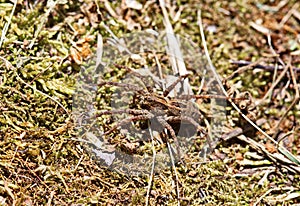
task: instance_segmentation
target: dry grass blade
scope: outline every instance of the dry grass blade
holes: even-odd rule
[[[174,33],[172,26],[168,17],[168,13],[166,9],[164,0],[160,0],[159,2],[163,13],[164,18],[164,22],[166,29],[167,46],[169,54],[169,57],[172,65],[173,73],[174,75],[178,74],[181,76],[188,74],[184,61],[180,48],[178,41]],[[187,87],[183,89],[186,94],[192,94],[192,92],[188,79],[184,79],[183,81]]]
[[[279,163],[292,173],[299,173],[300,169],[300,167],[294,165],[292,160],[287,156],[288,159],[287,159],[281,155],[278,155],[278,153],[272,154],[269,152],[268,151],[264,145],[262,145],[254,140],[244,135],[240,135],[236,137],[241,141],[245,142],[254,149],[261,152],[267,156],[268,158],[274,162]]]
[[[152,163],[151,172],[149,176],[150,176],[148,184],[147,192],[146,197],[146,206],[150,205],[149,204],[150,195],[151,189],[153,182],[154,171],[155,167],[155,163],[156,153],[154,141],[153,132],[150,126],[148,124],[149,128],[148,126],[149,130],[148,128],[150,134],[151,140],[152,149],[153,155],[153,159]]]
[[[180,206],[180,200],[179,185],[179,180],[177,172],[175,165],[174,155],[173,157],[173,155],[171,146],[169,142],[167,142],[167,145],[171,161],[172,165],[173,173],[174,171],[175,181],[176,188],[177,200],[177,205]],[[166,133],[167,133],[166,129],[165,132]]]
[[[290,64],[289,66],[291,75],[295,90],[295,97],[292,103],[291,104],[282,116],[276,126],[277,130],[273,136],[273,138],[278,135],[279,130],[279,126],[283,121],[287,115],[288,113],[299,101],[300,96],[299,95],[299,86],[298,86],[294,72]],[[285,151],[284,151],[280,148],[278,148],[279,150],[280,151],[292,161],[300,165],[300,161],[296,158],[295,158]]]
[[[12,19],[16,6],[18,1],[16,0],[14,0],[14,3],[13,8],[10,15],[9,19],[7,23],[5,23],[5,26],[3,28],[0,41],[0,49],[5,39],[5,37],[7,32]]]
[[[168,13],[165,6],[165,2],[164,0],[160,0],[159,2],[164,18],[164,24],[166,28],[168,47],[169,51],[171,55],[170,58],[172,63],[173,73],[176,74],[185,74],[186,72],[185,66],[183,65],[185,67],[178,68],[178,62],[176,58],[177,57],[181,57],[178,43],[174,37],[174,32],[172,26],[168,17]],[[178,51],[180,56],[177,56],[176,53],[178,53]],[[174,45],[172,44],[171,43],[171,42],[175,44]],[[180,70],[181,68],[181,72]]]
[[[278,65],[276,64],[273,76],[273,82],[271,87],[268,91],[263,98],[263,100],[267,99],[268,95],[270,98],[268,99],[271,99],[271,94],[276,86],[281,80],[285,75],[288,69],[284,63],[278,56],[278,55],[275,51],[272,45],[271,37],[270,32],[267,35],[268,44],[270,49],[272,53],[276,58],[276,59],[281,65],[284,68],[282,72],[279,77],[275,80],[275,79],[277,75]]]
[[[222,82],[216,70],[213,65],[208,51],[206,42],[203,28],[201,16],[201,10],[199,10],[198,13],[198,21],[201,37],[204,50],[209,66],[210,71],[211,70],[221,89],[223,94],[227,97],[229,97],[224,87],[223,86]]]
[[[257,24],[253,22],[249,22],[249,24],[252,28],[261,33],[266,35],[267,34],[269,33],[269,29],[266,28],[261,25]]]
[[[300,12],[296,10],[293,10],[293,13],[294,17],[298,19],[299,21],[300,19]]]
[[[278,148],[285,156],[286,157],[297,164],[298,165],[300,165],[300,160],[298,160],[298,158],[291,153],[285,148],[280,145],[270,136],[252,121],[245,115],[244,115],[235,103],[230,99],[228,99],[234,109],[250,124],[257,130],[261,133],[273,143],[277,146],[278,146]],[[218,75],[213,65],[209,55],[206,43],[205,38],[201,17],[201,10],[199,10],[198,13],[198,19],[201,36],[204,49],[210,68],[215,76],[220,87],[223,93],[226,97],[229,97],[228,94],[223,86],[219,76]],[[285,64],[281,61],[282,64],[284,65]]]
[[[267,65],[258,64],[257,62],[244,61],[244,60],[239,61],[233,60],[228,61],[232,64],[235,64],[242,67],[246,66],[250,65],[248,66],[252,65],[252,67],[265,70],[269,71],[273,71],[277,69],[277,70],[282,71],[284,68],[282,66],[278,65],[275,66]],[[299,72],[300,70],[300,68],[294,67],[293,66],[293,70],[297,72]],[[234,73],[236,73],[235,71]]]
[[[243,65],[243,66],[239,68],[226,78],[226,80],[230,80],[231,79],[237,74],[239,74],[251,68],[256,67],[260,63],[264,61],[264,59],[259,59],[258,61],[249,63],[250,64]],[[231,61],[231,63],[238,63],[235,61]]]
[[[268,91],[265,95],[262,100],[264,100],[268,98],[268,96],[271,96],[271,94],[274,89],[282,79],[285,75],[287,72],[289,68],[290,67],[286,66],[285,67],[284,69],[272,85]],[[277,73],[276,71],[275,73]]]
[[[102,61],[103,49],[103,39],[101,34],[98,34],[97,37],[97,51],[96,58],[97,56],[96,63],[96,69],[99,66]]]
[[[276,192],[287,190],[291,191],[297,191],[297,188],[291,187],[283,187],[285,188],[279,187],[274,187],[276,188],[272,188],[267,191],[261,196],[258,199],[253,205],[254,206],[261,205],[260,203],[262,202],[263,198],[264,198],[269,194],[275,191]],[[297,194],[296,197],[299,197],[299,193],[298,191],[298,195],[297,192],[296,193]],[[285,201],[284,199],[288,200],[289,199],[285,198],[282,200]],[[289,197],[288,194],[287,197]],[[294,194],[295,194],[295,193],[291,193]],[[281,197],[280,199],[282,199]]]
[[[299,100],[299,90],[295,76],[293,69],[292,71],[291,61],[289,61],[288,65],[285,67],[290,70],[290,73],[292,77],[293,85],[294,83],[295,93],[295,97],[292,103],[291,104],[281,117],[280,119],[274,128],[275,130],[275,134],[274,132],[273,139],[274,137],[275,139],[279,132],[279,127],[280,125],[283,121],[287,115],[288,113],[295,105]],[[276,82],[278,82],[277,80]]]
[[[282,19],[281,22],[280,22],[278,27],[280,27],[277,29],[282,29],[282,28],[284,25],[293,14],[295,10],[296,11],[297,10],[299,6],[299,2],[298,2],[293,5],[293,6],[288,12]]]
[[[37,30],[35,32],[34,37],[31,41],[30,46],[29,44],[28,48],[31,49],[35,42],[39,34],[42,29],[42,28],[51,12],[59,2],[61,0],[56,0],[55,2],[51,1],[47,1],[50,2],[51,2],[51,3],[48,9],[42,18],[41,22],[38,26]]]

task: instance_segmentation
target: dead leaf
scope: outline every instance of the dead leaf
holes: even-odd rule
[[[274,145],[275,144],[273,144],[269,141],[267,141],[265,145],[265,149],[266,148],[268,152],[272,153],[272,154],[276,152],[277,150]]]
[[[243,160],[244,159],[242,154],[238,152],[236,153],[235,154],[236,160]]]
[[[140,10],[143,8],[143,5],[135,0],[125,0],[125,3],[126,7],[131,9]]]
[[[82,63],[82,58],[79,52],[73,47],[71,47],[70,50],[70,56],[71,58],[76,64],[81,65]]]

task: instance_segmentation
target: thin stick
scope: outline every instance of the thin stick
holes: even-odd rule
[[[36,75],[30,82],[31,83],[27,83],[30,85],[39,77],[49,69],[53,64],[52,62],[48,67]]]
[[[259,61],[253,62],[247,62],[250,64],[244,64],[243,66],[239,68],[235,71],[229,76],[225,79],[227,80],[231,79],[237,74],[239,74],[245,71],[246,70],[250,69],[252,67],[257,67],[255,66],[260,65],[258,64],[264,60],[262,59],[257,60]],[[231,60],[230,63],[233,63]]]
[[[224,87],[223,86],[222,82],[216,70],[213,65],[208,51],[206,42],[203,28],[201,16],[201,10],[198,10],[198,19],[200,31],[202,42],[204,49],[205,55],[206,55],[210,70],[214,73],[213,74],[217,81],[219,85],[220,86],[223,93],[227,98],[228,96],[228,95]]]
[[[292,154],[285,148],[280,145],[271,137],[264,131],[254,123],[245,115],[244,115],[235,103],[229,98],[228,100],[231,104],[234,109],[250,124],[256,129],[273,143],[276,145],[278,145],[279,150],[290,160],[294,162],[299,165],[300,165],[300,160]],[[229,96],[222,84],[222,83],[213,65],[209,55],[205,39],[204,31],[203,29],[201,17],[201,10],[199,10],[198,13],[198,19],[200,31],[201,36],[204,49],[210,68],[215,76],[219,85],[220,86],[223,93],[226,97],[230,97]]]
[[[272,42],[270,32],[269,32],[267,36],[268,44],[271,50],[271,51],[278,61],[284,68],[285,66],[285,65],[281,58],[279,56],[274,49],[272,45]]]
[[[4,43],[5,37],[7,32],[13,16],[16,6],[18,1],[16,0],[14,0],[14,5],[12,10],[8,21],[4,26],[3,28],[1,37],[0,42],[0,48],[1,48],[3,41]]]
[[[267,99],[268,95],[269,97],[269,102],[271,99],[271,94],[273,91],[275,87],[284,76],[287,70],[287,68],[274,49],[272,45],[272,41],[271,36],[269,31],[267,35],[268,44],[272,53],[276,58],[277,61],[281,63],[281,67],[282,66],[285,68],[281,74],[277,81],[275,80],[277,75],[278,68],[278,64],[276,63],[274,72],[273,76],[272,85],[270,89],[268,91],[263,98],[263,100]]]
[[[179,206],[180,206],[180,197],[178,179],[177,171],[175,165],[174,157],[172,153],[172,149],[170,144],[168,140],[167,143],[167,145],[171,161],[173,171],[174,171],[175,180],[176,190],[178,205]],[[164,132],[167,133],[167,131]]]
[[[204,95],[201,94],[197,95],[183,95],[178,98],[179,99],[188,99],[192,98],[199,99],[222,99],[229,100],[229,99],[237,101],[242,100],[247,100],[247,98],[233,98],[220,95],[208,94],[207,95],[203,94]]]
[[[295,90],[295,97],[293,101],[285,112],[281,117],[280,119],[274,128],[276,129],[276,131],[273,135],[273,138],[276,138],[277,134],[278,136],[279,131],[279,127],[280,125],[283,121],[287,115],[288,113],[295,105],[299,100],[299,90],[295,76],[294,71],[292,69],[290,62],[289,63],[286,67],[290,69],[290,71]]]
[[[289,68],[289,66],[286,66],[283,71],[278,77],[276,80],[271,86],[268,91],[264,96],[262,99],[264,100],[270,95],[271,95],[272,92],[277,85],[282,79],[285,75]]]
[[[162,80],[163,79],[162,68],[157,56],[155,52],[154,54],[155,60],[157,64],[157,68],[160,80]],[[166,85],[163,81],[162,83],[162,89],[163,91],[166,89]]]
[[[96,68],[102,63],[103,49],[103,38],[101,34],[99,33],[97,36],[97,43],[96,58],[97,56],[96,61],[96,65],[95,69]]]
[[[50,13],[54,8],[59,1],[59,0],[54,1],[56,2],[52,2],[52,4],[49,8],[44,15],[41,20],[41,23],[39,24],[37,29],[34,35],[34,37],[29,46],[27,47],[30,49],[31,49],[35,42],[42,28],[46,21],[46,20],[48,17]]]
[[[278,71],[282,71],[284,68],[285,67],[279,66],[277,67],[279,68],[277,68],[273,66],[259,64],[255,64],[259,61],[255,62],[253,62],[241,60],[240,61],[234,60],[233,60],[228,61],[232,64],[235,64],[239,66],[248,66],[248,65],[253,67],[256,68],[265,70],[270,71],[274,71],[276,68]],[[299,72],[300,70],[300,68],[297,68],[295,67],[291,69],[295,70],[293,71]]]
[[[163,93],[164,98],[165,97],[169,95],[168,94],[176,87],[176,85],[186,78],[188,75],[187,73],[186,75],[185,75],[178,77],[178,79],[172,83],[172,84],[167,87]]]
[[[299,6],[299,2],[298,2],[293,5],[293,6],[288,12],[282,19],[278,26],[278,29],[281,30],[284,25],[290,18],[293,14],[295,10],[297,10]]]
[[[167,52],[169,52],[169,56],[171,63],[173,71],[174,76],[175,75],[179,73],[180,77],[181,75],[185,75],[188,73],[184,62],[183,59],[178,42],[174,34],[174,32],[171,24],[169,20],[167,11],[165,5],[165,1],[163,0],[159,0],[159,4],[161,8],[164,18],[164,24],[166,29],[167,47]],[[178,178],[175,165],[173,156],[171,148],[169,141],[167,141],[168,151],[169,151],[172,167],[174,171],[175,178],[176,184],[176,189],[178,205],[180,205],[180,196],[179,191]],[[182,82],[187,85],[187,89],[185,88],[184,87],[184,92],[189,95],[192,91],[188,79],[186,79]],[[174,141],[178,143],[176,135],[175,134]],[[164,129],[165,134],[167,134],[167,129]],[[172,137],[172,127],[171,130],[169,128]]]
[[[169,52],[169,56],[171,63],[174,75],[179,73],[180,76],[188,74],[186,67],[181,50],[180,49],[179,43],[174,33],[172,26],[168,17],[168,14],[165,5],[165,1],[163,0],[159,0],[159,2],[164,18],[164,24],[166,28],[167,48],[167,52]],[[184,85],[183,89],[185,94],[191,94],[192,92],[191,86],[190,86],[188,78],[187,78],[183,80],[183,85]]]
[[[150,122],[148,122],[148,129],[150,134],[152,147],[153,154],[152,161],[152,165],[151,169],[150,178],[148,185],[146,199],[146,206],[150,205],[149,204],[150,194],[153,181],[154,173],[155,164],[156,152],[154,142],[153,134],[152,130],[150,126]]]

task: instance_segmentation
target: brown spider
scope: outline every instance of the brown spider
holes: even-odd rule
[[[134,93],[131,103],[131,108],[106,110],[97,113],[96,118],[105,115],[128,114],[129,116],[119,121],[102,135],[106,136],[114,132],[118,128],[132,122],[145,121],[154,125],[159,125],[159,129],[158,132],[162,133],[162,129],[166,129],[171,137],[174,141],[176,148],[176,155],[180,160],[182,156],[181,157],[179,142],[177,138],[175,126],[183,122],[193,125],[195,131],[205,133],[204,129],[200,126],[203,115],[201,113],[194,102],[176,98],[171,98],[167,97],[172,90],[188,76],[186,75],[180,77],[160,94],[159,91],[155,92],[150,88],[145,89],[137,86],[137,85],[129,83],[123,83],[108,81],[103,81],[97,85],[100,87],[106,87],[113,86],[129,90]],[[116,65],[117,67],[126,69],[132,72],[134,76],[135,76],[142,80],[143,78],[140,74],[135,72],[124,66]],[[163,138],[163,141],[168,141],[168,138]],[[157,131],[157,127],[153,129]]]

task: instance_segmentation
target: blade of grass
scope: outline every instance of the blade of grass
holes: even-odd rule
[[[0,42],[0,49],[5,39],[6,34],[7,32],[12,19],[16,6],[18,1],[16,0],[14,0],[14,3],[13,8],[10,15],[9,19],[7,23],[6,22],[2,31]]]
[[[159,2],[164,18],[164,24],[166,29],[167,47],[167,52],[169,52],[169,57],[172,65],[173,73],[174,75],[178,74],[181,76],[188,74],[179,44],[179,43],[175,35],[171,24],[168,15],[168,13],[165,6],[165,2],[164,0],[160,0]],[[185,87],[183,88],[186,95],[187,94],[192,94],[192,91],[189,82],[188,78],[187,78],[182,81],[184,83]]]
[[[231,104],[234,109],[250,124],[262,134],[278,147],[279,150],[289,159],[295,163],[299,165],[300,165],[300,160],[292,154],[285,148],[280,145],[271,137],[264,131],[253,122],[245,115],[244,115],[235,103],[229,98],[228,100]],[[205,54],[207,58],[209,65],[209,66],[215,77],[223,93],[226,97],[230,97],[229,96],[222,84],[222,82],[213,65],[208,51],[204,33],[201,16],[201,10],[198,10],[198,20],[199,26],[202,42],[204,48]]]

